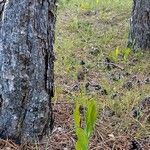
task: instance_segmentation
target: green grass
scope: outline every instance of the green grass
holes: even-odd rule
[[[147,122],[138,120],[131,117],[130,113],[135,106],[145,97],[149,95],[150,90],[149,85],[143,84],[139,86],[136,83],[131,90],[124,89],[123,84],[130,80],[135,74],[142,82],[149,74],[150,62],[147,53],[143,54],[139,52],[135,54],[131,53],[125,62],[121,53],[118,57],[116,64],[124,69],[123,71],[117,68],[108,71],[103,63],[106,57],[109,57],[112,51],[114,51],[117,47],[121,50],[126,49],[129,27],[129,21],[132,1],[130,0],[85,0],[60,0],[58,7],[58,13],[56,31],[56,36],[55,51],[57,60],[55,63],[56,94],[55,101],[68,101],[72,102],[80,96],[80,100],[90,99],[92,97],[96,98],[99,104],[100,113],[103,108],[107,106],[113,111],[120,121],[118,129],[117,124],[113,127],[111,132],[115,132],[120,134],[129,131],[132,123],[139,125],[136,133],[131,136],[136,137],[147,136],[149,127]],[[85,90],[85,83],[90,82],[102,85],[107,91],[109,95],[100,95],[95,92],[87,94]],[[79,82],[77,79],[78,72],[82,71],[84,67],[80,64],[81,60],[85,62],[85,66],[88,71],[83,82]],[[109,78],[113,72],[118,72],[123,75],[118,81],[114,81]],[[72,90],[72,86],[79,84],[81,89],[78,91]],[[118,93],[118,96],[114,99],[111,98],[113,93]],[[111,123],[115,121],[112,117],[110,120]],[[131,75],[124,75],[125,73],[129,73]]]

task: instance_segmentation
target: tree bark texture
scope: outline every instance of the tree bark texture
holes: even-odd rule
[[[55,0],[0,0],[0,138],[9,138],[17,142],[23,142],[27,141],[32,142],[36,139],[41,138],[52,129],[53,120],[52,116],[51,99],[53,97],[54,75],[53,76],[54,58],[53,47],[54,39],[56,3]]]
[[[128,45],[131,48],[135,51],[139,49],[143,50],[147,50],[150,51],[150,0],[133,0],[133,4],[132,15],[130,23],[130,29]]]

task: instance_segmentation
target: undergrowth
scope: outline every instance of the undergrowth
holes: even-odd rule
[[[136,108],[138,108],[142,101],[149,96],[150,87],[148,82],[146,83],[150,75],[149,67],[150,69],[149,53],[143,53],[140,51],[134,53],[129,49],[126,48],[129,29],[129,21],[131,13],[131,7],[132,1],[130,0],[87,0],[61,0],[58,5],[58,14],[57,21],[55,51],[56,55],[55,72],[56,87],[55,92],[56,97],[54,99],[55,102],[62,101],[75,102],[77,98],[81,101],[92,98],[96,99],[98,104],[99,112],[98,118],[101,124],[101,118],[106,112],[108,109],[108,114],[104,115],[106,126],[109,126],[109,131],[105,134],[112,133],[114,136],[127,134],[133,138],[140,138],[149,136],[150,122],[150,118],[144,118],[145,113],[140,110],[139,111],[140,116],[134,116],[133,114]],[[137,128],[132,131],[133,126]],[[81,94],[83,90],[85,94]]]

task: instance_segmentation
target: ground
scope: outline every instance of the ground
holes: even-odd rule
[[[73,113],[75,101],[80,101],[82,105],[86,100],[95,99],[97,103],[98,116],[94,131],[90,141],[90,150],[150,150],[150,66],[150,53],[139,50],[134,52],[126,48],[129,30],[129,21],[131,13],[131,0],[108,0],[104,1],[94,0],[92,2],[87,0],[61,0],[58,5],[58,10],[56,32],[55,52],[56,56],[55,69],[55,96],[53,100],[53,105],[55,120],[54,129],[50,137],[45,139],[40,143],[33,146],[23,146],[19,149],[72,150],[75,149],[76,136],[74,130]],[[1,141],[0,148],[4,149],[8,147],[12,149],[18,149],[20,147],[9,141]]]

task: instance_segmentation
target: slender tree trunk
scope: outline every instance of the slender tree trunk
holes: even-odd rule
[[[146,50],[150,51],[150,0],[133,0],[133,7],[131,20],[130,24],[130,28],[129,39],[128,46],[132,48],[135,51],[139,49]]]
[[[52,129],[53,121],[52,115],[51,100],[53,96],[53,88],[54,78],[53,74],[54,60],[53,45],[54,41],[55,17],[56,4],[55,3],[56,0],[0,0],[0,138],[9,138],[17,142],[22,142],[27,141],[32,142],[37,139],[41,138]]]

